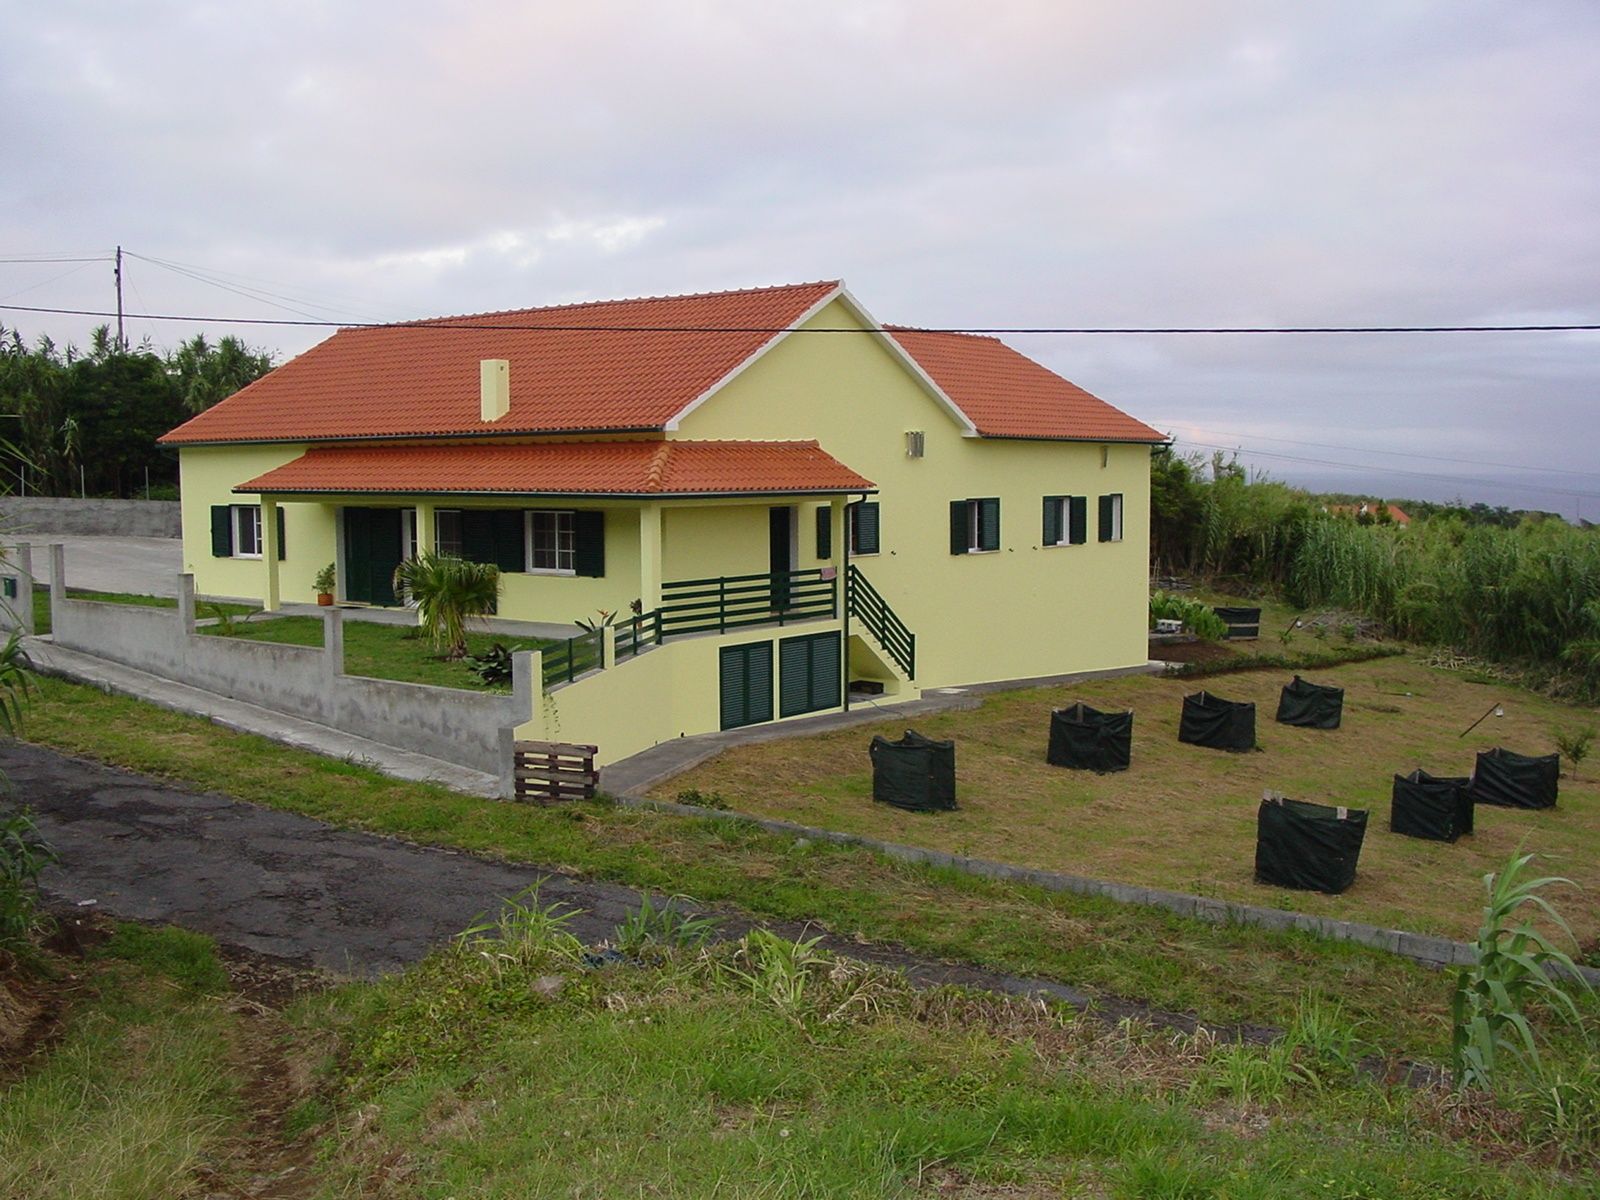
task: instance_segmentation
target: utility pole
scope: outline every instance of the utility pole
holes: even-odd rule
[[[120,245],[116,246],[114,272],[116,295],[117,325],[117,346],[120,352],[126,350],[123,319],[122,266],[122,249]]]

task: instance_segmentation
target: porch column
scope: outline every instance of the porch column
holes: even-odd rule
[[[847,497],[835,497],[830,501],[831,543],[831,563],[842,576],[846,562],[847,547]]]
[[[434,553],[436,546],[436,506],[433,501],[419,499],[416,504],[416,543],[412,551],[419,556],[425,553]]]
[[[280,607],[278,515],[279,507],[278,502],[266,496],[262,496],[260,509],[261,517],[261,543],[262,557],[266,570],[266,586],[263,598],[264,611],[277,611]]]
[[[640,535],[640,599],[642,612],[650,612],[658,608],[661,602],[662,570],[662,547],[661,543],[662,511],[660,503],[646,503],[639,509]]]

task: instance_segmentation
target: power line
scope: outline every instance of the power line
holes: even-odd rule
[[[78,257],[74,256],[41,256],[39,257],[16,257],[0,258],[0,264],[13,265],[24,265],[62,263],[82,263],[105,262],[111,261],[111,256]]]
[[[328,313],[356,315],[353,310],[341,306],[325,304],[304,298],[270,291],[243,283],[231,284],[219,275],[204,269],[148,256],[129,251],[128,255],[195,281],[302,315],[317,320],[318,314],[294,306],[298,304]]]
[[[1513,483],[1411,470],[1401,468],[1364,465],[1292,455],[1235,445],[1231,446],[1193,440],[1175,439],[1188,445],[1222,451],[1361,472],[1408,476],[1472,486],[1504,490],[1533,491],[1582,499],[1600,500],[1600,493],[1582,492],[1536,484]]]
[[[175,314],[142,313],[126,315],[152,321],[333,328],[470,330],[476,332],[492,331],[618,333],[778,334],[785,333],[838,334],[922,333],[998,335],[1269,335],[1584,332],[1600,331],[1600,323],[1576,323],[1397,326],[1207,327],[808,327],[741,325],[717,326],[645,325],[522,324],[489,322],[473,318],[433,318],[394,322],[343,322],[315,319],[247,318]],[[56,315],[115,317],[115,311],[0,305],[0,309]]]
[[[1246,435],[1207,428],[1201,431],[1209,435],[1244,440],[1252,439],[1301,446],[1404,458],[1461,465],[1484,466],[1537,473],[1572,475],[1582,478],[1593,478],[1597,472],[1575,470],[1432,455],[1406,451],[1400,451],[1298,440],[1259,434]],[[1156,427],[1181,426],[1184,422],[1153,419],[1148,422]]]

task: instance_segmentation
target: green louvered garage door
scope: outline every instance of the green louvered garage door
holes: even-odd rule
[[[772,691],[772,645],[770,641],[723,647],[720,651],[720,693],[721,729],[729,729],[773,720]]]
[[[840,659],[840,634],[833,632],[787,638],[780,642],[779,659],[780,671],[779,682],[780,716],[785,717],[841,706],[842,701]]]

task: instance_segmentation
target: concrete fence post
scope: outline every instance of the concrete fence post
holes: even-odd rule
[[[33,592],[34,584],[31,543],[19,542],[14,549],[18,574],[18,593],[15,612],[18,626],[25,635],[31,636],[36,632],[34,615]]]
[[[57,611],[56,605],[66,597],[65,562],[65,548],[63,544],[54,543],[49,546],[51,566],[51,592],[52,612]]]
[[[325,679],[330,683],[344,673],[344,638],[342,610],[333,605],[323,611],[323,666]]]
[[[614,625],[607,625],[602,627],[602,645],[601,668],[608,670],[614,668],[616,664],[616,629]]]
[[[181,634],[185,638],[196,635],[196,594],[193,574],[181,572],[178,577],[177,608]]]
[[[540,651],[517,651],[512,656],[512,726],[523,724],[533,718],[536,695],[536,680],[540,679],[542,671],[542,655]]]

